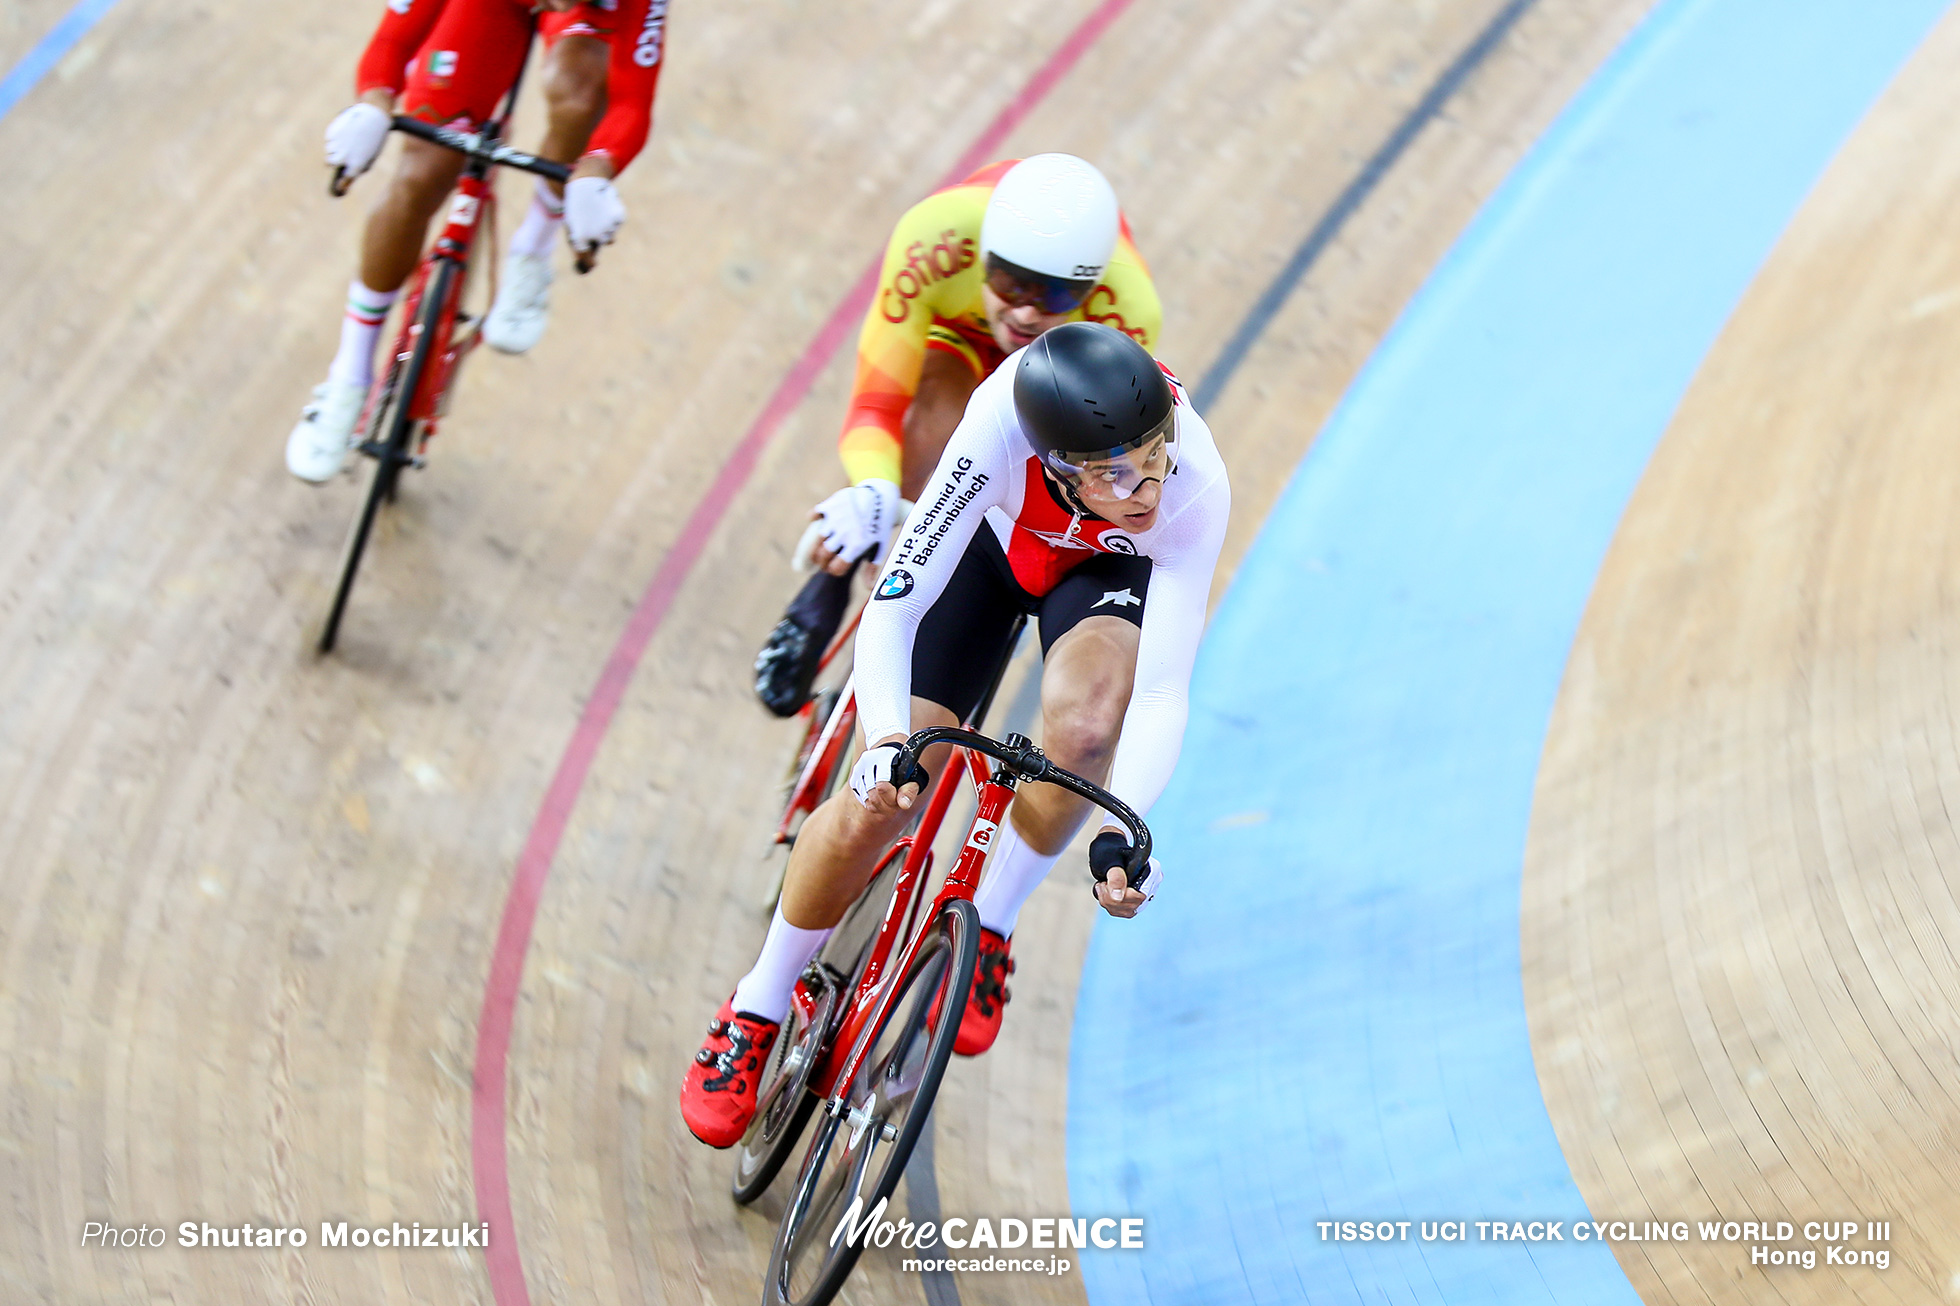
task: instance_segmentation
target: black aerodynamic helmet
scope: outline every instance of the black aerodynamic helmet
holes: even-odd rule
[[[1038,459],[1064,478],[1076,477],[1084,463],[1115,458],[1142,447],[1161,436],[1175,441],[1174,402],[1170,384],[1150,353],[1129,336],[1107,325],[1087,321],[1062,324],[1043,333],[1015,355],[1014,401],[1024,435]]]

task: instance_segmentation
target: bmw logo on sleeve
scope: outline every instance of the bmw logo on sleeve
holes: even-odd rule
[[[901,568],[895,568],[886,574],[880,582],[875,598],[882,600],[900,598],[911,592],[914,586],[914,578],[910,572]]]

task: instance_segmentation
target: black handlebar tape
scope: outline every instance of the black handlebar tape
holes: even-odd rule
[[[1094,838],[1088,851],[1092,874],[1097,883],[1105,883],[1111,870],[1121,867],[1124,871],[1127,886],[1134,888],[1142,877],[1147,866],[1148,856],[1142,849],[1131,845],[1119,831],[1105,830]]]

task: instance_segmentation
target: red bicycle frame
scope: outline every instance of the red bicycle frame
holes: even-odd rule
[[[853,678],[845,683],[828,717],[811,741],[816,698],[805,704],[799,713],[806,718],[806,742],[795,782],[773,839],[774,844],[792,843],[790,828],[799,815],[806,817],[819,805],[850,741],[857,718]],[[834,637],[820,659],[817,674],[821,674],[853,636],[864,611],[861,603],[846,625]]]
[[[878,1027],[886,1008],[896,997],[895,989],[880,993],[893,947],[901,933],[912,928],[920,890],[932,864],[932,844],[960,780],[986,774],[986,757],[972,750],[957,746],[921,821],[918,833],[900,840],[892,851],[905,853],[888,906],[843,1020],[830,1042],[828,1057],[813,1078],[811,1090],[828,1099],[833,1112],[842,1105],[835,1088],[852,1083],[871,1047],[870,1033]],[[986,857],[1014,791],[1015,777],[1004,768],[986,780],[973,780],[978,806],[966,841],[925,917],[929,922],[948,901],[957,898],[972,899]],[[895,964],[901,975],[924,942],[928,930],[913,930]]]
[[[459,271],[451,278],[432,361],[411,403],[412,416],[427,423],[424,436],[433,435],[438,421],[446,410],[451,380],[460,361],[477,344],[478,332],[470,332],[459,342],[454,332],[473,245],[483,220],[494,211],[495,198],[490,178],[465,174],[459,178],[449,209],[445,227],[435,243],[434,257],[450,259]],[[418,298],[434,262],[427,259],[416,291]]]
[[[422,423],[421,445],[434,435],[447,406],[449,389],[461,361],[475,346],[480,336],[473,331],[458,341],[455,328],[466,283],[470,255],[478,229],[495,205],[494,191],[488,177],[461,175],[449,203],[445,224],[429,255],[419,263],[404,305],[403,323],[396,341],[396,361],[405,362],[412,354],[423,331],[420,309],[430,278],[442,259],[457,268],[447,283],[433,350],[408,405],[411,419]],[[359,429],[366,429],[374,406],[380,402],[390,376],[384,368],[371,389]]]

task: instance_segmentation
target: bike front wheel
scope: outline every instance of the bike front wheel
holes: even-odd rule
[[[859,1071],[842,1093],[842,1112],[833,1115],[827,1102],[777,1233],[763,1296],[764,1306],[825,1306],[839,1291],[863,1249],[863,1232],[893,1194],[923,1130],[951,1055],[977,960],[979,921],[972,903],[959,898],[946,903],[910,964],[896,979],[895,991]]]
[[[351,528],[343,553],[341,570],[334,597],[318,643],[320,653],[332,652],[356,575],[381,504],[393,500],[396,483],[402,469],[413,461],[418,421],[414,418],[415,397],[435,352],[454,268],[445,258],[438,261],[422,296],[413,344],[405,362],[398,358],[384,384],[383,395],[371,416],[361,448],[374,456],[375,468],[363,504]]]

